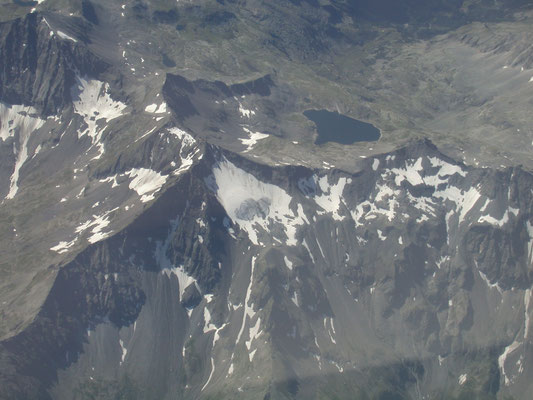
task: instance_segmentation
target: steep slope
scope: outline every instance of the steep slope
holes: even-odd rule
[[[5,358],[13,360],[14,388],[52,394],[54,398],[112,397],[122,392],[133,398],[170,398],[181,392],[182,398],[234,397],[242,390],[246,397],[307,398],[316,393],[343,397],[355,392],[372,396],[394,393],[402,397],[418,394],[434,396],[444,392],[492,394],[509,391],[519,395],[529,390],[529,302],[531,294],[531,175],[518,169],[499,172],[465,167],[443,156],[431,145],[424,142],[369,160],[364,172],[355,175],[336,170],[318,171],[292,167],[270,168],[212,149],[127,228],[91,246],[63,266],[42,310],[28,330],[2,343]],[[379,382],[372,382],[378,370],[383,376]]]
[[[341,398],[523,399],[531,390],[530,310],[533,235],[530,114],[531,70],[531,12],[527,2],[510,2],[503,7],[488,1],[435,1],[419,8],[409,2],[221,1],[137,1],[125,5],[98,1],[51,1],[15,5],[22,18],[0,23],[0,333],[0,398],[254,399]],[[375,124],[382,131],[379,142],[315,145],[315,127],[302,113],[310,109],[328,109]]]

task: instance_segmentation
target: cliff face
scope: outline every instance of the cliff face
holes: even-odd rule
[[[59,114],[71,102],[70,89],[75,84],[75,74],[97,76],[110,67],[92,55],[82,46],[77,46],[77,40],[57,40],[57,35],[65,34],[60,31],[56,35],[44,16],[32,12],[24,18],[0,24],[0,39],[2,43],[0,47],[0,98],[3,103],[13,104],[30,105],[36,109],[44,116]],[[55,34],[56,40],[51,39]]]
[[[71,2],[64,11],[46,2],[24,18],[0,23],[0,398],[41,399],[235,399],[290,399],[329,398],[394,399],[524,398],[531,390],[532,363],[530,327],[533,248],[533,174],[518,162],[529,157],[530,131],[525,130],[529,77],[528,9],[519,1],[497,17],[490,2],[430,2],[439,17],[435,21],[409,3],[283,1],[238,3],[203,0],[198,4],[145,1],[123,6],[100,1]],[[379,142],[315,145],[316,130],[303,111],[327,109],[371,122],[382,128]]]

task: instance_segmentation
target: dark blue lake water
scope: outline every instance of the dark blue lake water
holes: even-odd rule
[[[307,110],[303,114],[315,123],[318,134],[315,144],[319,145],[328,142],[334,142],[342,144],[352,144],[356,142],[364,142],[377,141],[380,137],[380,130],[371,124],[360,121],[335,112],[331,112],[326,110]]]

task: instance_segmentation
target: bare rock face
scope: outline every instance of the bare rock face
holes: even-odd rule
[[[98,60],[84,49],[71,40],[59,40],[44,16],[32,12],[22,19],[0,24],[0,37],[2,41],[0,48],[0,98],[4,103],[15,104],[31,105],[45,115],[57,114],[71,102],[71,88],[75,82],[75,74],[96,76],[102,73],[108,66],[103,62]]]

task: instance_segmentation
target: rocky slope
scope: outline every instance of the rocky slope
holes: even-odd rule
[[[510,3],[496,16],[490,2],[434,2],[435,14],[406,2],[402,6],[371,2],[202,2],[198,4],[158,1],[121,4],[49,1],[16,5],[29,14],[0,24],[0,252],[0,398],[41,399],[135,398],[366,399],[525,399],[531,390],[532,361],[530,328],[533,249],[533,177],[528,159],[531,136],[528,113],[530,49],[526,27],[531,25],[527,3]],[[376,124],[383,131],[379,143],[314,145],[314,127],[300,113],[312,107],[334,109]]]

